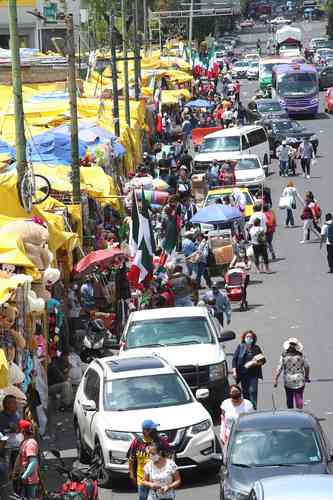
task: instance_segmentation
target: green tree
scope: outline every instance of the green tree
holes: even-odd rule
[[[327,36],[328,34],[329,39],[333,39],[333,0],[328,0],[326,5],[327,15],[328,13],[327,32]]]

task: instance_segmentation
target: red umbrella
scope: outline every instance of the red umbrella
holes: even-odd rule
[[[81,259],[75,267],[75,271],[78,273],[87,273],[92,272],[96,267],[102,270],[108,267],[113,265],[119,267],[123,263],[126,258],[126,256],[124,252],[118,248],[111,248],[109,249],[93,251]]]

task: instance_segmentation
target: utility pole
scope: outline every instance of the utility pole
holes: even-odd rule
[[[194,0],[191,0],[190,8],[189,27],[189,45],[191,57],[192,59],[192,46],[193,28],[193,16]]]
[[[147,0],[143,0],[144,19],[144,51],[145,55],[147,55],[148,49],[148,39],[147,20]]]
[[[115,25],[115,19],[114,12],[111,12],[110,19],[110,30],[111,52],[111,59],[112,81],[113,105],[113,113],[114,131],[116,136],[119,137],[120,135],[119,109],[118,83],[117,78],[117,65],[116,48]]]
[[[76,71],[75,48],[74,26],[73,19],[73,15],[69,14],[66,18],[67,36],[67,47],[68,69],[68,83],[70,107],[71,127],[71,167],[72,169],[71,176],[73,191],[73,204],[81,204],[80,173],[79,143],[78,134],[78,125],[77,102]]]
[[[25,174],[27,169],[26,148],[25,125],[23,105],[22,92],[21,70],[19,44],[16,0],[9,0],[8,4],[9,10],[10,47],[11,49],[12,81],[15,116],[15,130],[16,152],[16,157],[18,181],[19,182]]]
[[[125,113],[126,123],[130,128],[130,113],[129,90],[128,67],[127,41],[127,32],[126,28],[127,12],[127,4],[126,0],[121,0],[122,22],[122,27],[123,49],[123,60],[124,64],[123,67],[124,79],[124,83],[123,94],[125,102]]]
[[[138,0],[134,0],[133,9],[134,9],[133,16],[133,36],[134,56],[134,60],[135,82],[135,99],[138,101],[140,98],[140,48],[138,36]]]

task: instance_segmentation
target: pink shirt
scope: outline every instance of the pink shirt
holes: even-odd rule
[[[23,442],[20,448],[20,466],[22,473],[23,473],[27,466],[31,457],[35,457],[38,459],[39,450],[38,449],[38,445],[35,439],[30,438]],[[39,465],[35,470],[25,481],[28,484],[39,484]]]

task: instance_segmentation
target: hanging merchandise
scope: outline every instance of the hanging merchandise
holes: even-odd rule
[[[49,330],[48,341],[48,351],[51,358],[57,357],[58,354],[61,350],[60,333],[63,322],[63,314],[61,311],[61,307],[60,302],[55,299],[51,299],[47,301],[48,319]]]

